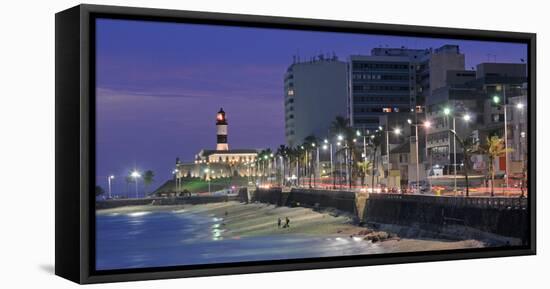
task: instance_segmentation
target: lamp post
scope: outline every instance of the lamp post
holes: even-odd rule
[[[387,168],[386,183],[386,187],[389,187],[389,173],[390,169],[389,154],[389,130],[387,125],[385,131],[384,128],[381,126],[379,126],[379,130],[385,132],[386,139],[386,158]]]
[[[328,139],[326,139],[324,140],[325,146],[324,144],[323,149],[327,149],[327,146],[330,150],[330,173],[333,183],[333,189],[337,188],[336,187],[336,182],[334,174],[333,154],[333,148],[332,143],[329,143]]]
[[[344,139],[345,138],[341,135],[338,135],[339,145],[343,140],[344,142],[343,150],[344,148],[344,154],[345,172],[345,180],[347,183],[349,179],[348,170],[348,158],[347,145],[347,141],[344,141]]]
[[[210,170],[211,169],[208,168],[204,169],[205,175],[206,173],[206,177],[208,184],[208,192],[210,195],[211,191],[211,184],[210,173],[209,175]]]
[[[457,184],[456,155],[456,134],[453,134],[453,164],[454,184],[454,190],[455,196],[457,193]],[[452,114],[450,108],[444,108],[443,112],[447,119],[448,121],[448,117]],[[454,115],[452,115],[452,131],[456,131],[456,120]],[[449,144],[449,151],[450,149],[450,142]],[[450,153],[449,155],[449,160],[450,158]],[[450,129],[449,132],[451,131]]]
[[[397,127],[393,129],[393,134],[395,134],[397,136],[401,135],[401,129]],[[390,154],[388,150],[388,165],[389,167],[390,159]],[[399,170],[399,160],[397,160],[397,167]],[[389,170],[388,173],[389,175]]]
[[[135,182],[135,188],[136,198],[138,198],[138,178],[142,177],[141,176],[140,173],[136,170],[135,170],[131,173],[131,177],[133,177]]]
[[[467,159],[468,151],[463,140],[458,136],[455,130],[450,130],[450,132],[454,135],[461,145],[463,149],[463,151],[465,162],[464,161],[465,167],[464,174],[465,178],[466,190],[466,197],[469,197],[469,183],[468,178],[467,163]],[[466,114],[464,117],[463,117],[465,121],[469,121],[470,120],[470,116]]]
[[[177,196],[179,189],[179,179],[178,174],[179,170],[178,169],[174,169],[172,173],[174,174],[175,180],[175,192]]]
[[[109,199],[113,198],[112,197],[112,188],[111,190],[112,182],[113,178],[114,180],[114,175],[110,175],[107,177],[108,181],[108,191]]]
[[[456,143],[457,139],[462,145],[462,140],[460,140],[456,132],[456,115],[454,114],[451,115],[451,109],[449,108],[444,108],[443,112],[446,117],[447,117],[451,116],[453,124],[452,129],[449,129],[449,133],[453,134],[453,151],[454,156],[453,158],[454,180],[454,190],[455,196],[457,193],[457,172],[456,165],[457,167],[456,154]],[[471,120],[471,116],[467,113],[462,116],[462,118],[465,122],[469,122]],[[467,160],[465,157],[464,161],[467,162]],[[467,169],[467,167],[464,168]]]
[[[493,96],[493,102],[498,106],[502,107],[504,111],[504,133],[505,153],[505,167],[506,185],[507,191],[509,188],[509,175],[508,154],[508,146],[507,125],[507,108],[506,99],[505,88],[503,85],[504,103],[500,105],[500,97],[496,96],[497,95]]]
[[[338,177],[339,188],[341,188],[342,184],[342,172],[343,168],[342,163],[341,161],[338,163],[340,164],[339,168],[339,172]],[[336,144],[337,147],[339,148],[342,144],[339,140]],[[341,160],[341,156],[340,155],[340,161]],[[337,150],[338,152],[338,149]]]
[[[316,147],[316,171],[314,174],[314,186],[317,187],[317,180],[320,180],[319,160],[319,147],[314,143],[311,144],[313,145],[311,146]]]
[[[422,126],[427,129],[432,125],[429,121],[425,121],[425,122],[421,124],[417,123],[413,123],[411,119],[407,119],[407,121],[410,125],[415,127],[415,139],[416,169],[416,189],[419,194],[420,192],[420,181],[419,174],[420,170],[419,163],[420,163],[419,156],[419,151],[418,147],[419,147],[418,126]]]

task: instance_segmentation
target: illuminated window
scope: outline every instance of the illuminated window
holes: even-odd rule
[[[386,113],[392,112],[392,108],[383,108],[382,111]]]
[[[294,94],[294,90],[288,90],[287,94],[289,95],[287,96],[293,96]]]

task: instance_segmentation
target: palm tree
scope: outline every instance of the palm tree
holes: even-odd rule
[[[495,196],[494,195],[494,189],[495,169],[494,162],[496,158],[500,157],[505,154],[512,151],[512,149],[506,148],[504,145],[504,139],[497,136],[492,136],[491,138],[487,137],[486,144],[480,147],[480,151],[488,156],[489,162],[489,166],[488,170],[491,175],[491,197]]]
[[[282,159],[281,163],[282,167],[277,174],[278,178],[280,178],[280,185],[283,186],[286,174],[285,174],[287,167],[286,163],[285,163],[288,156],[289,151],[289,147],[288,147],[284,145],[280,145],[276,152],[276,156],[281,159]]]
[[[95,196],[97,197],[105,193],[104,189],[101,186],[97,185],[96,184],[95,191]]]
[[[306,159],[307,172],[306,173],[309,178],[309,188],[312,188],[312,175],[315,175],[315,169],[313,165],[313,159],[312,155],[310,158],[310,153],[317,149],[318,143],[317,139],[314,135],[310,135],[305,138],[304,139],[304,143],[303,145],[305,149]]]
[[[272,158],[272,153],[271,149],[267,148],[268,149],[263,150],[258,154],[257,163],[258,166],[261,166],[261,170],[262,176],[260,179],[260,182],[264,176],[267,183],[268,178],[267,173],[268,175],[268,167],[269,163]]]
[[[358,161],[357,164],[357,171],[359,175],[361,182],[361,186],[364,186],[365,184],[365,179],[368,174],[368,170],[372,170],[373,165],[374,165],[372,161]]]
[[[293,159],[293,161],[296,174],[296,181],[295,185],[299,185],[300,179],[300,160],[302,151],[301,151],[300,147],[290,148],[291,164]]]
[[[330,130],[332,137],[341,136],[345,142],[342,149],[335,152],[344,153],[344,157],[346,165],[346,168],[349,164],[349,186],[351,189],[352,183],[352,176],[355,175],[354,168],[356,166],[357,158],[356,159],[357,152],[357,148],[354,144],[354,139],[355,135],[352,128],[349,124],[349,119],[339,116],[337,116],[332,123]]]
[[[145,172],[143,178],[144,185],[146,189],[146,191],[148,191],[147,189],[154,181],[154,176],[155,176],[153,171],[152,170],[148,170],[146,171]]]

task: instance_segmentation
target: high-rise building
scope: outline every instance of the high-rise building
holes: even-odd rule
[[[379,117],[388,114],[401,114],[401,116],[393,116],[389,119],[402,119],[411,118],[417,121],[418,117],[423,118],[426,100],[435,89],[445,86],[446,80],[446,72],[450,70],[463,70],[465,65],[464,55],[460,53],[459,47],[455,45],[445,45],[436,49],[378,48],[371,49],[371,55],[351,55],[349,61],[349,69],[350,91],[348,101],[348,112],[352,125],[357,128],[375,129],[382,124]]]
[[[346,102],[347,92],[346,63],[340,61],[334,56],[330,57],[320,56],[308,62],[295,62],[288,68],[284,78],[285,131],[286,141],[289,146],[295,146],[301,144],[306,137],[312,135],[319,137],[326,136],[333,120],[338,116],[346,117]]]

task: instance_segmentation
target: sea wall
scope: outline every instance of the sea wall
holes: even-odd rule
[[[485,197],[477,198],[424,196],[420,195],[398,195],[372,194],[368,196],[362,218],[363,221],[406,226],[413,226],[432,231],[442,231],[445,227],[460,226],[476,229],[480,231],[503,236],[517,238],[525,242],[528,236],[529,218],[526,199],[512,198],[489,198]]]
[[[283,192],[279,187],[269,189],[256,189],[252,195],[252,201],[272,204],[279,206],[298,206],[325,209],[336,209],[354,215],[361,222],[368,223],[389,224],[408,227],[412,227],[436,233],[450,232],[449,228],[466,228],[472,231],[481,232],[514,238],[525,242],[528,236],[529,218],[526,199],[513,198],[461,197],[450,197],[415,195],[381,194],[358,193],[347,191],[315,190],[311,189],[293,189],[288,192]]]
[[[96,209],[106,209],[127,206],[150,205],[170,205],[191,204],[191,205],[232,201],[237,201],[241,202],[241,195],[221,195],[219,196],[194,196],[188,197],[166,198],[155,198],[133,199],[123,199],[100,201],[96,202]]]
[[[294,188],[289,191],[282,191],[281,188],[273,188],[269,189],[258,189],[253,193],[252,202],[258,202],[267,203],[279,206],[287,206],[291,207],[298,206],[316,208],[330,208],[356,215],[357,213],[355,198],[355,193],[347,191],[334,191],[307,189],[296,189]]]
[[[291,206],[305,206],[317,208],[331,208],[355,215],[357,215],[357,211],[355,197],[355,193],[348,191],[339,191],[317,190],[310,189],[306,190],[300,189],[292,189],[289,194],[287,201],[287,204]]]

